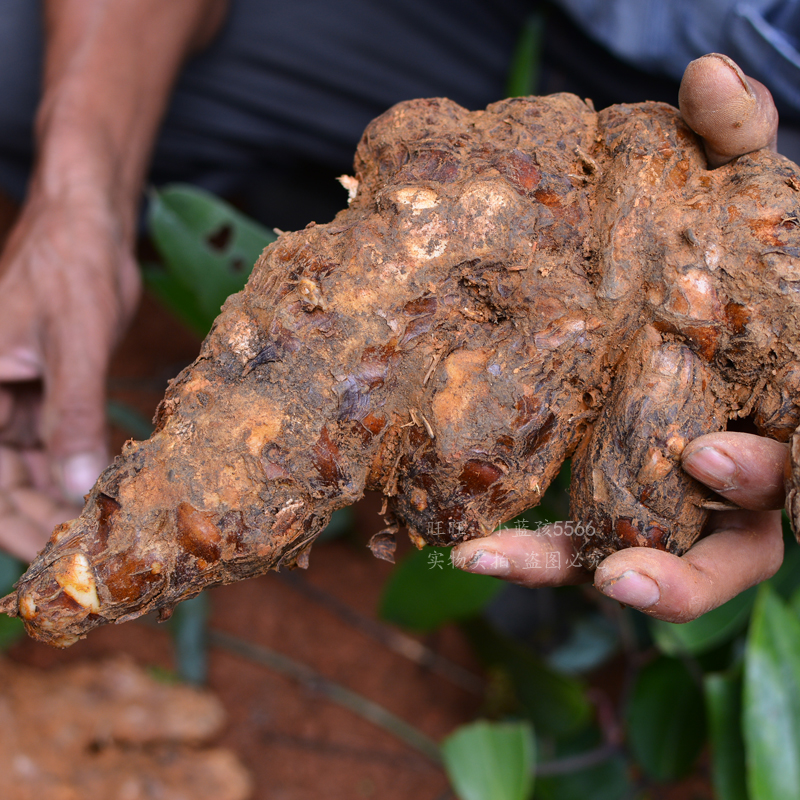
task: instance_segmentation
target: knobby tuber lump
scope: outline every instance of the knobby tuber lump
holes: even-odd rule
[[[79,519],[60,526],[4,605],[37,638],[65,647],[99,624],[130,619],[155,609],[165,619],[175,604],[208,586],[250,577],[281,566],[306,566],[311,544],[335,509],[354,503],[367,488],[384,493],[387,529],[374,543],[385,554],[392,532],[404,524],[417,544],[447,545],[483,535],[538,502],[566,457],[573,455],[573,516],[596,531],[579,543],[579,561],[590,569],[616,548],[646,545],[682,554],[696,538],[712,503],[706,490],[680,470],[679,457],[688,440],[748,416],[760,433],[788,442],[799,421],[800,176],[797,166],[772,152],[758,151],[711,172],[699,142],[673,107],[655,103],[615,106],[598,113],[574,95],[542,97],[510,99],[473,113],[444,98],[402,102],[369,125],[357,150],[350,205],[331,223],[283,235],[264,251],[245,290],[227,301],[197,360],[173,381],[157,413],[157,430],[147,442],[130,442],[97,482]]]

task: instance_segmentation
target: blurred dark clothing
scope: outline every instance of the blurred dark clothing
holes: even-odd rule
[[[800,120],[799,0],[552,0],[548,4],[529,0],[294,0],[290,2],[232,0],[230,14],[219,36],[206,51],[186,62],[155,147],[150,180],[156,184],[183,180],[241,200],[250,213],[279,228],[297,228],[311,219],[326,222],[346,199],[334,176],[350,170],[355,147],[367,122],[397,102],[417,97],[446,96],[474,110],[505,96],[512,57],[526,19],[534,12],[545,14],[540,94],[568,90],[592,99],[597,109],[616,102],[655,100],[677,103],[678,80],[687,62],[711,50],[725,52],[774,91],[784,121]],[[4,0],[0,27],[0,188],[19,202],[23,197],[33,157],[33,121],[40,91],[42,45],[40,4],[29,0]],[[789,157],[800,157],[784,136]]]

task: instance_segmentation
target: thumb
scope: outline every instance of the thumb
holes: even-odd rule
[[[77,336],[70,336],[67,343],[63,338],[45,354],[44,399],[42,411],[42,436],[51,464],[52,473],[57,485],[67,500],[82,505],[84,496],[90,491],[98,476],[109,462],[105,413],[105,381],[108,356],[96,341],[82,347]]]
[[[725,164],[737,156],[768,147],[775,149],[777,136],[778,116],[771,94],[760,82],[746,76],[734,61],[724,55],[713,53],[693,61],[687,66],[680,86],[679,103],[681,114],[689,126],[703,138],[709,165],[715,167]]]

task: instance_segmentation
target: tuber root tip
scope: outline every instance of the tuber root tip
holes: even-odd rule
[[[18,616],[18,596],[17,592],[12,592],[0,600],[0,612],[4,613],[10,617],[14,617]]]

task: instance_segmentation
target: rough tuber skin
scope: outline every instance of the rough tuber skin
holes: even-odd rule
[[[401,103],[369,125],[357,150],[355,197],[332,223],[283,235],[263,253],[245,290],[229,299],[195,362],[173,381],[157,415],[157,430],[147,442],[131,442],[98,480],[79,519],[59,527],[5,604],[37,638],[65,647],[101,623],[131,619],[154,609],[166,618],[176,603],[206,588],[285,566],[306,566],[311,544],[335,509],[351,504],[368,488],[385,494],[387,532],[374,545],[380,551],[399,524],[407,526],[414,542],[447,545],[483,535],[538,502],[565,458],[573,456],[573,516],[595,531],[581,543],[579,561],[590,570],[617,548],[646,545],[682,554],[698,536],[707,513],[709,493],[679,469],[679,455],[690,438],[726,428],[727,420],[750,416],[759,432],[786,442],[799,423],[800,173],[794,163],[764,150],[710,171],[699,141],[671,106],[651,103],[615,106],[598,113],[574,95],[511,99],[472,113],[443,98]]]

